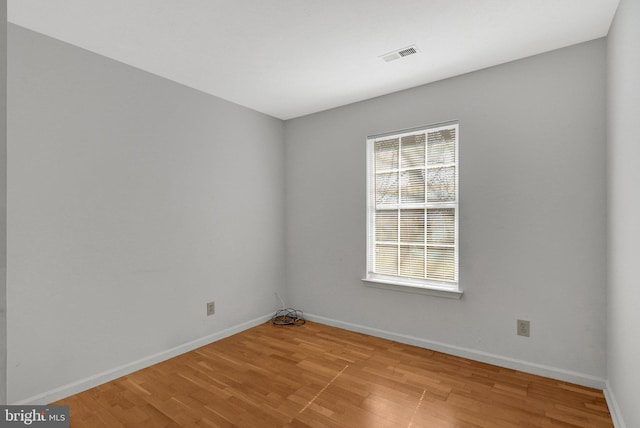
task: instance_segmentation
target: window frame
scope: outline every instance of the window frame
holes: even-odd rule
[[[459,228],[460,206],[460,188],[459,184],[460,168],[459,143],[460,137],[460,126],[458,121],[449,121],[409,129],[368,136],[366,140],[367,163],[366,168],[367,213],[366,254],[366,274],[362,281],[368,286],[398,291],[452,298],[460,298],[463,293],[460,287],[459,268]],[[442,281],[431,279],[420,279],[395,275],[387,275],[374,272],[375,248],[375,214],[376,210],[375,191],[376,174],[375,169],[375,144],[377,140],[398,138],[400,142],[402,137],[424,133],[435,132],[442,129],[455,128],[455,170],[455,201],[443,203],[439,202],[429,203],[426,199],[426,182],[425,186],[425,201],[423,205],[423,209],[446,208],[454,208],[454,220],[454,272],[454,281]],[[428,138],[425,137],[425,154],[428,147]],[[429,165],[425,160],[425,176]],[[402,165],[398,165],[398,172],[402,171]],[[398,201],[398,210],[402,203]],[[425,225],[425,236],[427,232]]]

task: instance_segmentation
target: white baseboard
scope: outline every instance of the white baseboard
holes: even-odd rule
[[[18,405],[44,405],[86,390],[166,360],[235,334],[265,322],[271,318],[273,314],[268,314],[198,339],[132,362],[95,375],[34,396],[11,404]]]
[[[606,383],[604,379],[590,375],[516,359],[471,349],[397,333],[387,331],[333,319],[317,315],[305,313],[305,319],[341,328],[416,346],[503,367],[586,386],[599,389],[604,389]]]
[[[610,384],[607,379],[606,385],[603,391],[604,393],[608,408],[615,428],[626,428],[626,425],[623,420],[621,412],[614,394]]]
[[[605,380],[594,376],[510,358],[498,355],[424,339],[412,336],[377,329],[307,313],[305,317],[309,320],[345,329],[437,351],[517,370],[604,390],[605,397],[616,428],[626,428],[621,418],[619,409],[611,388]],[[270,319],[273,314],[268,314],[198,339],[92,376],[11,404],[20,405],[44,405],[83,391],[198,348],[258,325]]]

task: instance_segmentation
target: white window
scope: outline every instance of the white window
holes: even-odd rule
[[[366,281],[397,286],[436,290],[460,293],[458,285],[458,141],[459,135],[457,123],[448,123],[390,134],[368,137],[367,142],[368,207],[367,266]]]

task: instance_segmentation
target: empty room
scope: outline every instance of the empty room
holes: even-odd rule
[[[2,0],[2,104],[0,150],[0,263],[0,426],[143,427],[640,427],[640,288],[635,269],[640,253],[640,14],[640,0],[345,0],[311,1],[289,0]]]

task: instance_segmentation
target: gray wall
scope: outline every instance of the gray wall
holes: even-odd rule
[[[500,357],[503,363],[524,363],[527,369],[551,368],[551,372],[585,383],[603,384],[605,376],[605,75],[605,41],[601,39],[451,79],[285,122],[286,162],[287,285],[291,304],[338,324],[444,344],[443,348],[476,356],[491,355]],[[460,301],[366,287],[361,280],[365,274],[366,197],[365,192],[365,136],[450,120],[460,120],[460,234],[460,282],[465,294]],[[516,336],[517,318],[531,320],[531,338]]]
[[[640,427],[640,389],[640,372],[637,365],[640,360],[640,292],[637,267],[640,256],[640,156],[640,132],[638,128],[640,113],[640,2],[633,0],[621,0],[616,16],[608,37],[608,121],[607,125],[608,133],[608,260],[609,264],[607,321],[608,327],[607,361],[610,393],[614,396],[627,427]]]
[[[7,355],[6,340],[6,335],[7,331],[6,324],[6,174],[7,170],[6,153],[6,142],[7,134],[6,129],[7,107],[7,30],[7,4],[6,0],[0,0],[0,404],[6,403],[6,359]]]
[[[9,25],[8,152],[11,163],[8,175],[8,304],[11,309],[8,316],[8,401],[18,402],[206,336],[272,313],[278,305],[273,292],[284,293],[284,171],[283,122],[15,26]],[[206,301],[216,300],[216,315],[206,318]]]

